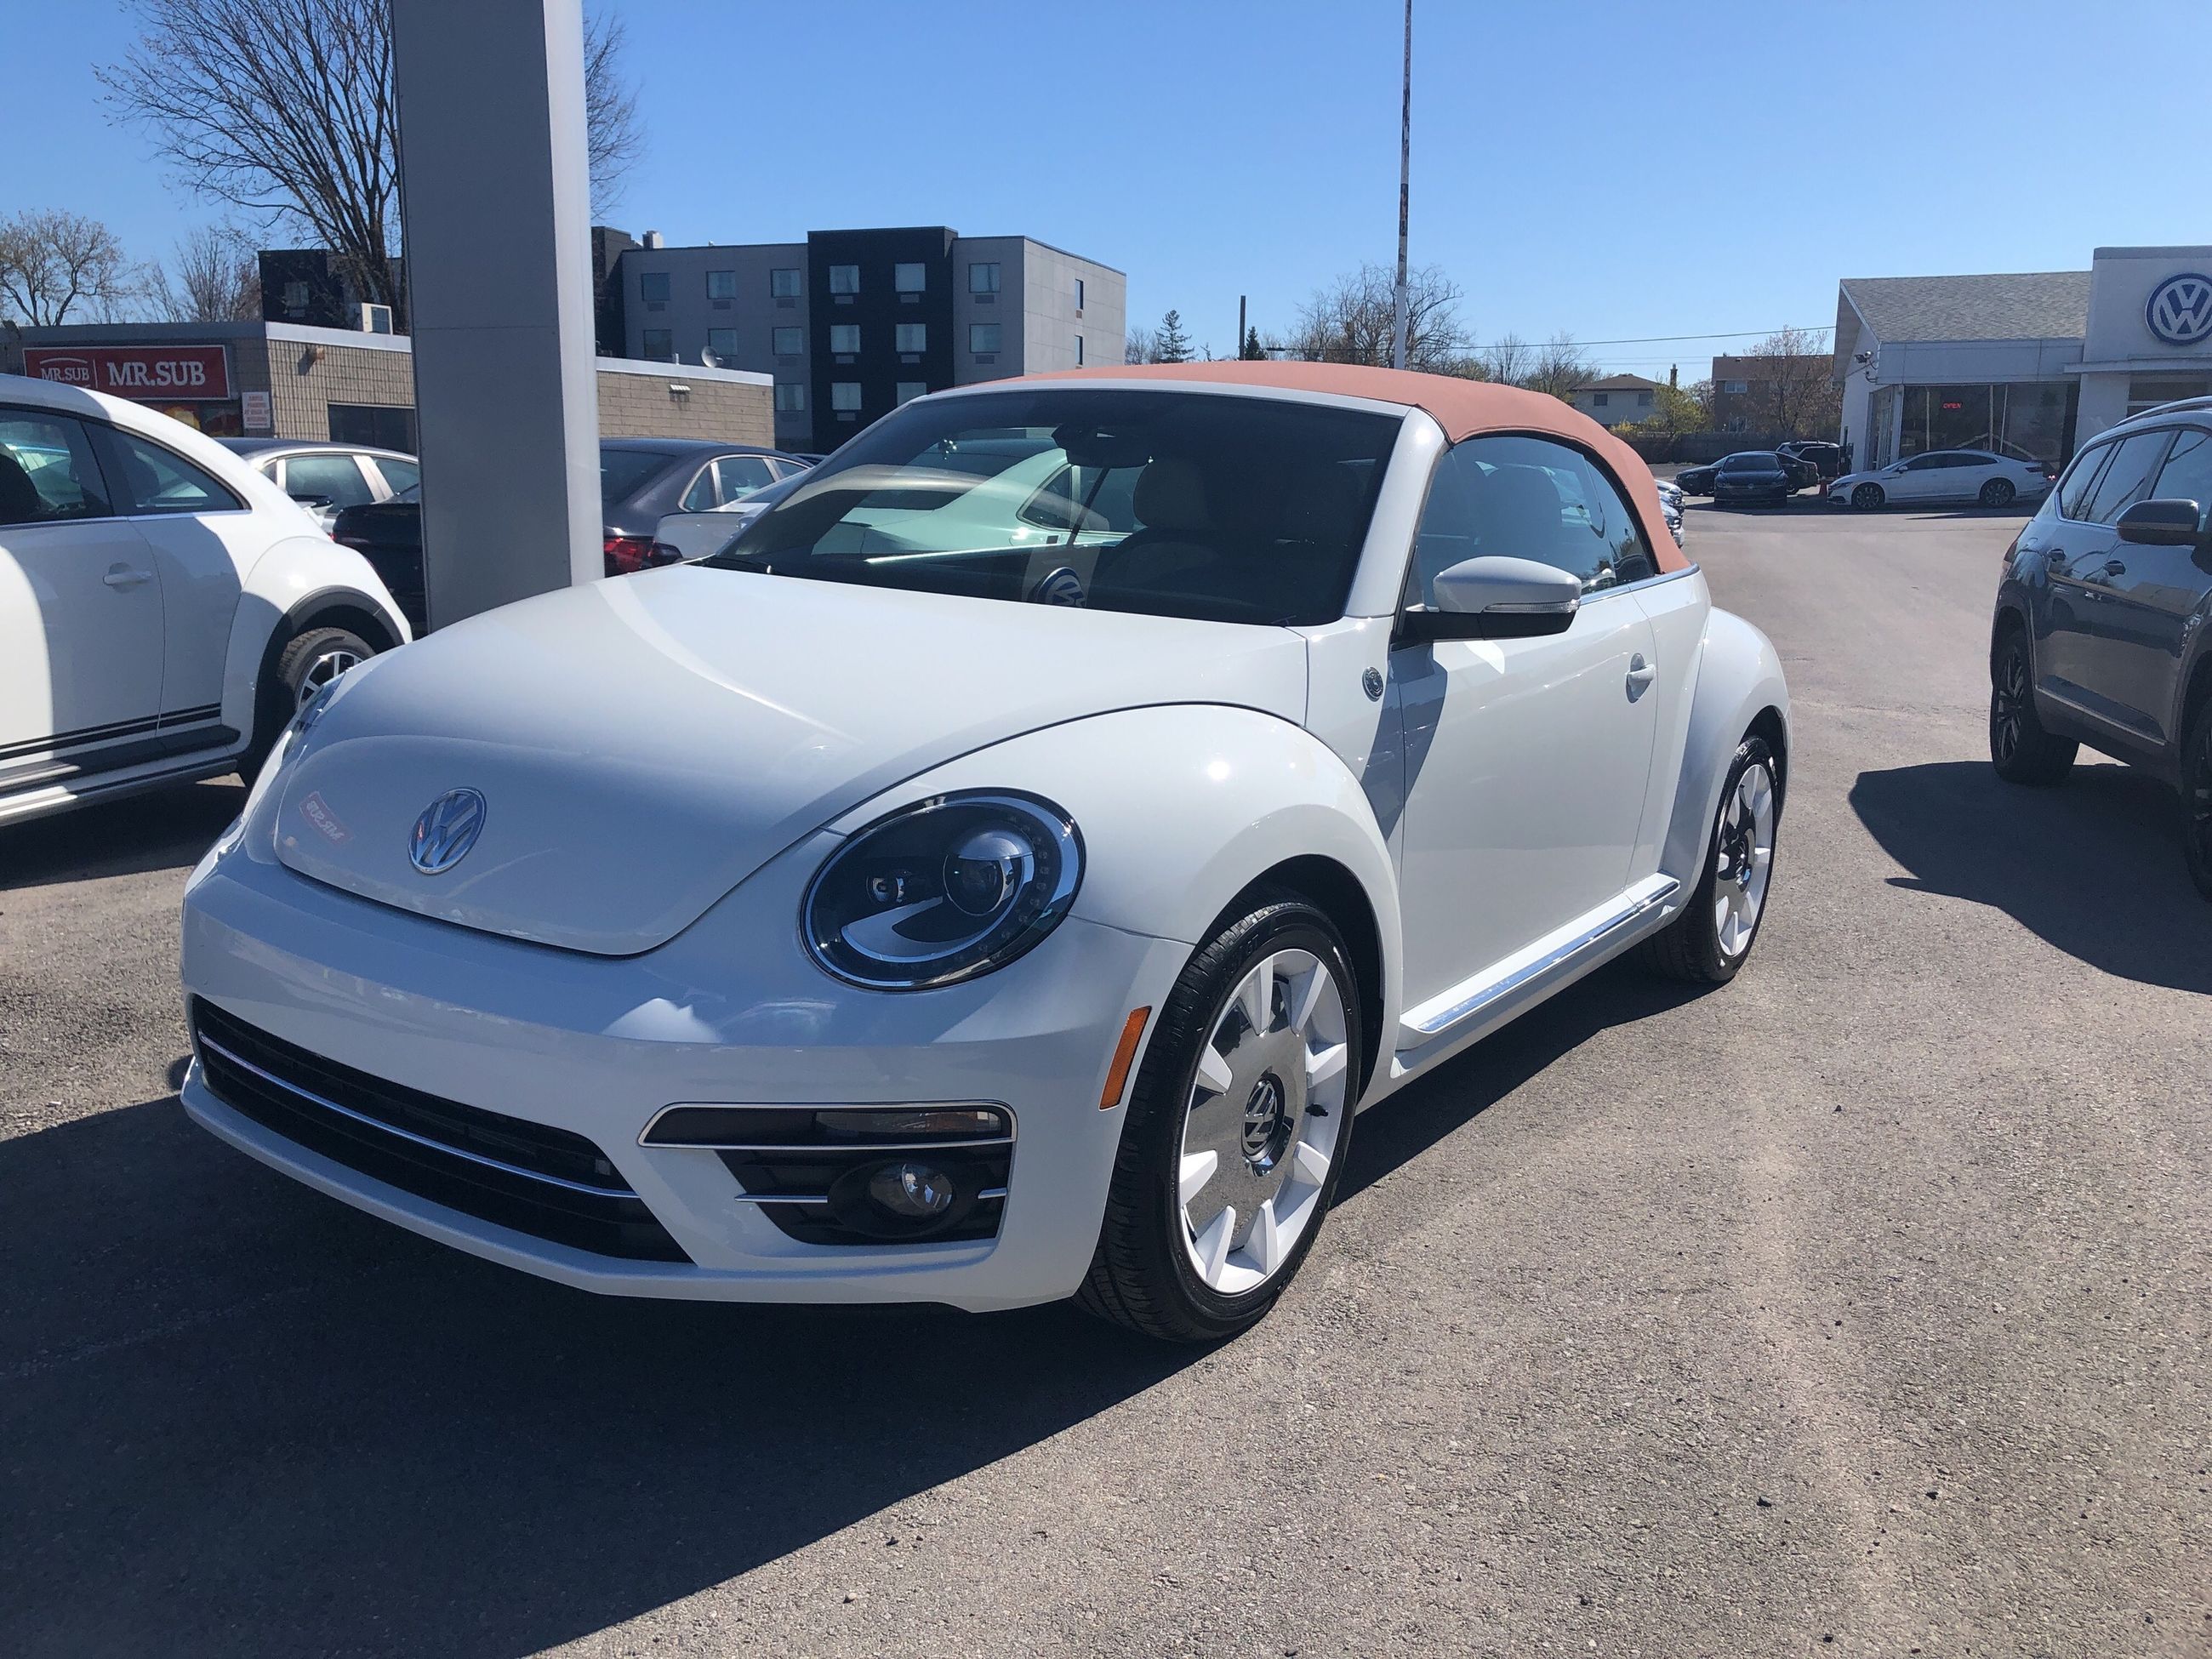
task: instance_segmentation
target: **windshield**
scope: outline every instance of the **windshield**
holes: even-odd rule
[[[601,485],[603,510],[610,509],[635,494],[647,481],[677,457],[670,452],[602,448],[600,453]]]
[[[1744,453],[1726,457],[1720,464],[1722,470],[1733,471],[1774,471],[1777,466],[1776,456],[1767,453]]]
[[[992,599],[1251,623],[1318,623],[1340,617],[1400,416],[1281,400],[1198,392],[1059,386],[918,402],[885,418],[816,471],[707,564],[725,568]]]

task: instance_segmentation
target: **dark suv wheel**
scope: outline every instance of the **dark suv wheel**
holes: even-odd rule
[[[2030,643],[2025,628],[2014,617],[2002,623],[1991,658],[1991,693],[1989,723],[1991,762],[1999,776],[2010,783],[2044,787],[2063,781],[2074,763],[2079,746],[2075,741],[2055,737],[2044,728],[2033,702]]]

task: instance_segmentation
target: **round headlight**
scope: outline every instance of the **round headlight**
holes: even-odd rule
[[[825,970],[854,985],[879,989],[918,989],[954,983],[1002,967],[1039,943],[1068,912],[1081,879],[1080,836],[1065,813],[1047,801],[1015,794],[978,793],[935,798],[890,816],[856,834],[824,864],[807,891],[801,927],[810,952]]]

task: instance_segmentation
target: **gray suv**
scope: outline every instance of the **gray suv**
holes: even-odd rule
[[[2212,900],[2212,630],[2204,626],[2212,605],[2212,398],[2192,398],[2146,411],[2102,434],[2081,451],[2006,555],[1993,622],[1990,730],[1992,760],[1999,776],[2017,784],[2053,785],[2067,776],[2080,744],[2150,770],[2179,787],[2188,869],[2201,893]]]

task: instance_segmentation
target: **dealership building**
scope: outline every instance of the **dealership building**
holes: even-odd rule
[[[0,343],[0,374],[15,373],[80,385],[140,402],[214,435],[336,441],[416,453],[415,387],[410,341],[404,335],[271,322],[65,325],[21,329]],[[766,446],[775,441],[771,377],[764,373],[602,357],[597,363],[600,432],[608,436],[695,437]]]
[[[2097,248],[2088,270],[1987,275],[1845,279],[1838,287],[1833,373],[1843,391],[1841,437],[1863,468],[1939,448],[1986,448],[2060,463],[2093,435],[2133,414],[2175,398],[2212,393],[2212,246]]]

